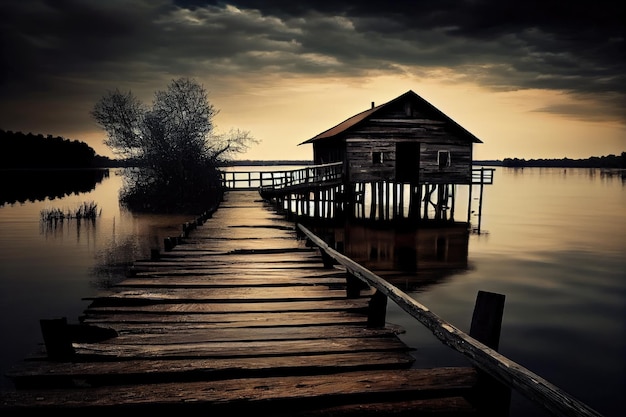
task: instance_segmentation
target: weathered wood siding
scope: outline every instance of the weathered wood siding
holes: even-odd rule
[[[472,144],[454,142],[451,140],[445,143],[438,143],[422,142],[420,152],[420,183],[445,184],[471,184],[472,155]],[[440,167],[438,163],[438,151],[449,151],[450,165],[445,167]]]
[[[339,162],[344,161],[345,153],[345,144],[340,140],[336,140],[334,141],[323,141],[319,143],[315,144],[313,149],[314,153],[314,163],[317,165],[325,164],[335,162]]]
[[[365,138],[349,138],[346,143],[346,156],[348,167],[348,178],[352,182],[393,181],[395,176],[395,142],[392,140],[369,139]],[[374,163],[373,158],[374,152],[382,152],[382,163]]]
[[[430,139],[422,139],[420,145],[419,167],[414,168],[419,170],[419,183],[448,184],[469,184],[471,180],[472,154],[471,144],[455,143],[450,142],[438,143]],[[351,138],[346,141],[348,174],[351,182],[395,181],[396,173],[396,143],[403,140],[377,140],[361,138]],[[449,151],[450,166],[440,167],[438,155],[439,151]],[[382,153],[382,162],[374,162],[374,155],[378,152]]]

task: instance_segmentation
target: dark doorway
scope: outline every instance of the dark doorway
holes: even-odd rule
[[[396,144],[396,182],[407,183],[413,183],[418,184],[419,179],[420,144],[416,142],[400,142]]]

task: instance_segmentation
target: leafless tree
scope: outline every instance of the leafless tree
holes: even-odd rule
[[[92,116],[107,133],[106,143],[118,156],[136,161],[138,168],[128,175],[129,182],[125,194],[127,202],[131,200],[143,201],[141,205],[155,208],[155,198],[161,202],[173,200],[178,202],[168,207],[177,206],[214,188],[218,180],[216,169],[235,155],[244,152],[252,145],[259,142],[248,132],[234,129],[225,134],[215,133],[213,119],[219,112],[209,101],[205,88],[193,79],[181,78],[172,81],[165,91],[156,91],[151,108],[147,106],[130,92],[123,93],[118,90],[106,94],[93,107]]]

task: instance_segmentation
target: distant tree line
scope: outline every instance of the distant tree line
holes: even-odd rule
[[[111,167],[125,165],[125,162],[113,160],[96,154],[95,150],[85,143],[77,140],[71,140],[56,136],[8,131],[0,130],[0,147],[2,151],[0,155],[0,169],[77,169]]]
[[[502,162],[502,166],[507,167],[542,167],[585,168],[615,168],[626,169],[626,152],[623,152],[618,156],[612,154],[606,156],[596,157],[596,156],[584,159],[572,159],[568,158],[556,159],[532,159],[528,160],[515,158],[505,158]]]
[[[126,167],[135,167],[143,165],[141,161],[130,159],[113,159],[99,155],[86,143],[76,140],[70,140],[57,136],[7,131],[0,129],[0,144],[2,151],[0,155],[0,169],[60,169]],[[584,159],[572,159],[568,158],[554,159],[534,159],[506,158],[501,161],[497,160],[474,161],[478,164],[508,167],[538,167],[611,168],[626,169],[626,151],[619,155],[595,156]],[[218,165],[232,166],[241,165],[310,165],[312,161],[294,161],[290,160],[264,161],[254,161],[250,160],[236,161],[232,160]]]

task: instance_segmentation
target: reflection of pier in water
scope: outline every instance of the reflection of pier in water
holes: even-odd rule
[[[443,282],[450,276],[468,269],[468,245],[470,231],[463,225],[454,225],[442,227],[423,227],[405,228],[382,227],[369,224],[348,223],[338,226],[317,226],[313,228],[317,235],[322,237],[332,247],[403,290],[420,291],[431,285]]]

